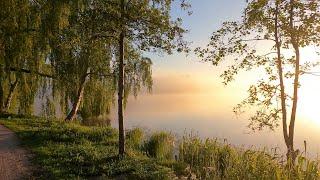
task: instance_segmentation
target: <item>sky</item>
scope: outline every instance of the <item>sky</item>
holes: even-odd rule
[[[194,13],[189,17],[186,12],[180,10],[179,6],[175,6],[172,11],[172,17],[182,17],[184,21],[183,26],[190,31],[185,36],[187,41],[191,42],[191,47],[196,47],[204,45],[208,40],[211,33],[219,28],[224,21],[229,20],[237,20],[241,15],[242,11],[245,6],[244,0],[192,0],[190,2],[192,6],[191,11]],[[158,55],[150,54],[153,60],[154,64],[154,74],[156,75],[161,73],[178,72],[190,72],[190,73],[202,71],[206,65],[200,64],[200,60],[191,54],[186,58],[186,54],[179,54],[178,53],[169,56],[165,55]]]
[[[157,54],[150,53],[146,55],[153,60],[153,72],[154,84],[153,93],[161,93],[158,91],[162,91],[166,92],[169,91],[173,92],[176,91],[181,93],[182,90],[190,92],[195,90],[202,91],[207,91],[208,88],[204,88],[203,85],[212,87],[216,85],[221,86],[223,81],[219,77],[222,71],[222,68],[217,68],[208,63],[203,62],[191,52],[190,54],[178,53],[174,53],[173,55]],[[172,10],[172,17],[182,17],[184,21],[183,26],[190,31],[185,35],[185,39],[190,43],[191,49],[201,46],[204,46],[208,41],[212,32],[218,29],[225,20],[237,20],[241,15],[242,11],[245,6],[245,0],[191,0],[190,2],[192,6],[191,11],[194,13],[189,17],[186,12],[180,9],[179,5],[174,6]],[[180,82],[179,86],[171,86],[178,81]],[[201,86],[199,83],[205,79],[207,82],[202,82]]]
[[[202,62],[200,58],[199,58],[191,52],[190,54],[178,53],[174,53],[173,55],[157,54],[147,54],[153,61],[153,76],[154,84],[152,94],[165,94],[169,93],[174,94],[179,94],[183,93],[187,94],[204,93],[210,93],[214,92],[222,97],[235,100],[233,104],[237,103],[246,96],[247,86],[255,82],[256,78],[252,77],[250,73],[244,73],[239,76],[238,79],[245,77],[245,82],[242,81],[238,82],[236,81],[227,87],[222,84],[222,80],[219,76],[223,72],[224,68],[216,67],[209,63]],[[223,22],[230,21],[239,20],[240,17],[245,6],[245,0],[190,0],[192,15],[188,16],[186,12],[181,10],[177,3],[172,10],[172,17],[183,17],[183,26],[190,31],[185,35],[185,39],[190,43],[191,49],[201,46],[205,46],[208,42],[211,34],[216,30],[219,29]],[[230,94],[234,94],[233,89],[241,90],[242,93],[237,93],[235,97]]]

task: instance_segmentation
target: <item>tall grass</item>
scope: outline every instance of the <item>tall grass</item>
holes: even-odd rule
[[[244,149],[233,147],[228,144],[219,142],[217,139],[209,139],[203,140],[195,135],[192,134],[186,135],[182,138],[179,148],[179,162],[188,164],[189,175],[193,175],[200,179],[276,179],[318,179],[320,178],[318,162],[308,160],[300,155],[297,162],[293,168],[288,168],[285,164],[281,163],[279,158],[263,150],[259,151],[259,150]]]

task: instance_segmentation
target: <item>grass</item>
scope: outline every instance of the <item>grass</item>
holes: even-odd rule
[[[155,132],[148,139],[142,129],[133,129],[127,132],[127,154],[125,158],[121,159],[117,159],[117,152],[118,134],[117,130],[110,127],[89,127],[74,123],[67,123],[55,120],[49,120],[38,118],[14,118],[12,119],[2,118],[0,122],[17,133],[24,145],[34,153],[33,163],[40,168],[35,177],[41,179],[85,179],[96,177],[103,179],[163,179],[186,178],[209,179],[320,179],[318,162],[314,161],[310,161],[301,156],[293,168],[289,168],[283,163],[281,163],[279,158],[264,151],[248,150],[233,147],[228,144],[219,142],[215,139],[209,139],[203,140],[198,137],[191,134],[177,140],[172,134],[164,132]]]
[[[6,120],[2,119],[0,122],[17,133],[24,145],[30,149],[35,155],[33,162],[43,170],[38,172],[36,176],[41,179],[51,178],[58,179],[85,179],[89,177],[103,177],[114,178],[120,176],[124,176],[130,179],[165,179],[171,176],[171,169],[167,167],[158,164],[155,160],[151,159],[139,152],[129,149],[127,150],[129,155],[120,161],[117,157],[117,131],[109,127],[88,127],[73,123],[66,123],[52,120],[36,119],[16,119]]]

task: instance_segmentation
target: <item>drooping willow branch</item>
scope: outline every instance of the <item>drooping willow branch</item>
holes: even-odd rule
[[[53,79],[57,78],[55,76],[48,74],[36,71],[32,71],[27,69],[21,68],[9,67],[9,70],[15,72],[20,72],[30,74],[34,74],[44,77]]]

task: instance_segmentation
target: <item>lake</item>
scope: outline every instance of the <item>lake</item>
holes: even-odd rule
[[[285,146],[282,135],[281,126],[274,131],[266,130],[258,132],[252,132],[247,126],[249,122],[246,115],[238,117],[232,112],[232,108],[245,97],[247,87],[243,84],[248,84],[252,82],[242,83],[233,83],[229,86],[223,86],[218,78],[210,78],[206,80],[198,76],[191,77],[186,75],[171,74],[154,78],[154,86],[152,94],[144,93],[140,94],[137,98],[130,97],[125,112],[125,124],[126,128],[139,127],[153,131],[162,130],[170,131],[180,136],[187,132],[196,132],[202,137],[218,138],[222,140],[226,138],[228,142],[237,146],[262,148],[265,147],[268,149],[278,147],[285,151]],[[307,140],[307,152],[309,157],[316,157],[320,151],[320,125],[319,121],[301,113],[298,113],[298,118],[296,123],[295,140],[295,145],[302,153],[303,149],[304,140]],[[308,95],[308,90],[320,90],[315,87],[311,88],[305,87],[300,90]],[[116,113],[114,110],[112,113],[113,120],[112,125],[117,128]],[[303,103],[309,99],[306,95],[299,105],[300,112],[303,110]]]

